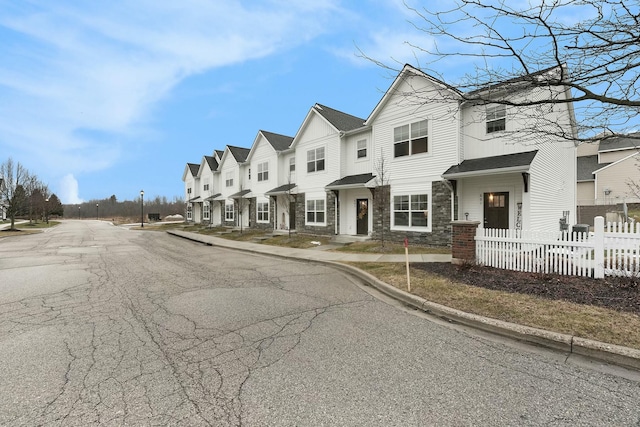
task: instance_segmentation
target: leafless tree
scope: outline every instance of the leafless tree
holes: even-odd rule
[[[376,159],[375,169],[376,175],[375,179],[374,198],[374,205],[380,219],[380,235],[381,246],[384,247],[385,243],[385,230],[388,225],[386,221],[388,217],[388,213],[390,202],[389,182],[390,178],[389,174],[388,165],[381,149],[380,156]]]
[[[458,92],[454,96],[468,103],[500,103],[518,114],[524,115],[532,134],[540,134],[541,129],[555,136],[577,142],[593,142],[630,133],[637,128],[640,109],[640,3],[623,0],[562,0],[527,2],[500,0],[455,0],[451,2],[431,2],[423,7],[405,6],[415,15],[411,22],[418,31],[427,35],[432,42],[428,45],[419,45],[408,42],[418,57],[427,59],[419,66],[422,71],[452,85]],[[560,105],[573,106],[577,122],[572,130],[564,123],[558,125],[549,112]],[[456,81],[451,81],[438,72],[453,61],[470,71]],[[511,96],[523,85],[536,88],[548,96]],[[434,97],[426,93],[416,95],[420,102],[434,102]],[[378,58],[373,60],[383,66],[393,68]],[[518,137],[522,139],[527,129],[520,129]]]
[[[16,163],[10,158],[0,165],[0,200],[6,205],[7,215],[10,220],[10,229],[15,231],[15,222],[16,216],[23,213],[28,195],[25,189],[25,186],[29,178],[29,174],[26,168],[19,163]]]

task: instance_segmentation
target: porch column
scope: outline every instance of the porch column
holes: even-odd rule
[[[451,221],[452,229],[452,264],[458,265],[467,262],[475,263],[476,259],[476,250],[475,235],[480,221]]]

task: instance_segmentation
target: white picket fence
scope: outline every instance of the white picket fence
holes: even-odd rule
[[[596,217],[594,221],[594,232],[585,233],[524,231],[520,230],[485,229],[479,228],[476,234],[476,259],[479,264],[504,269],[528,272],[550,273],[602,278],[606,275],[617,275],[640,276],[640,224],[635,225],[610,223],[605,227],[603,217]]]

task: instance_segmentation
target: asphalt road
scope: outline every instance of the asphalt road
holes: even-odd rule
[[[635,377],[565,362],[564,355],[514,345],[434,321],[377,298],[345,275],[322,265],[249,254],[200,245],[159,232],[129,230],[98,221],[68,221],[46,233],[0,239],[0,426],[66,425],[311,426],[544,425],[640,426],[640,384]]]

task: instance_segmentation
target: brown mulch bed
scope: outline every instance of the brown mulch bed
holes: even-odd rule
[[[607,277],[603,279],[596,279],[573,276],[564,276],[540,273],[526,273],[479,266],[468,264],[457,266],[450,263],[415,263],[412,267],[443,276],[453,281],[483,288],[538,296],[543,298],[564,300],[580,304],[592,305],[640,315],[640,277]]]

